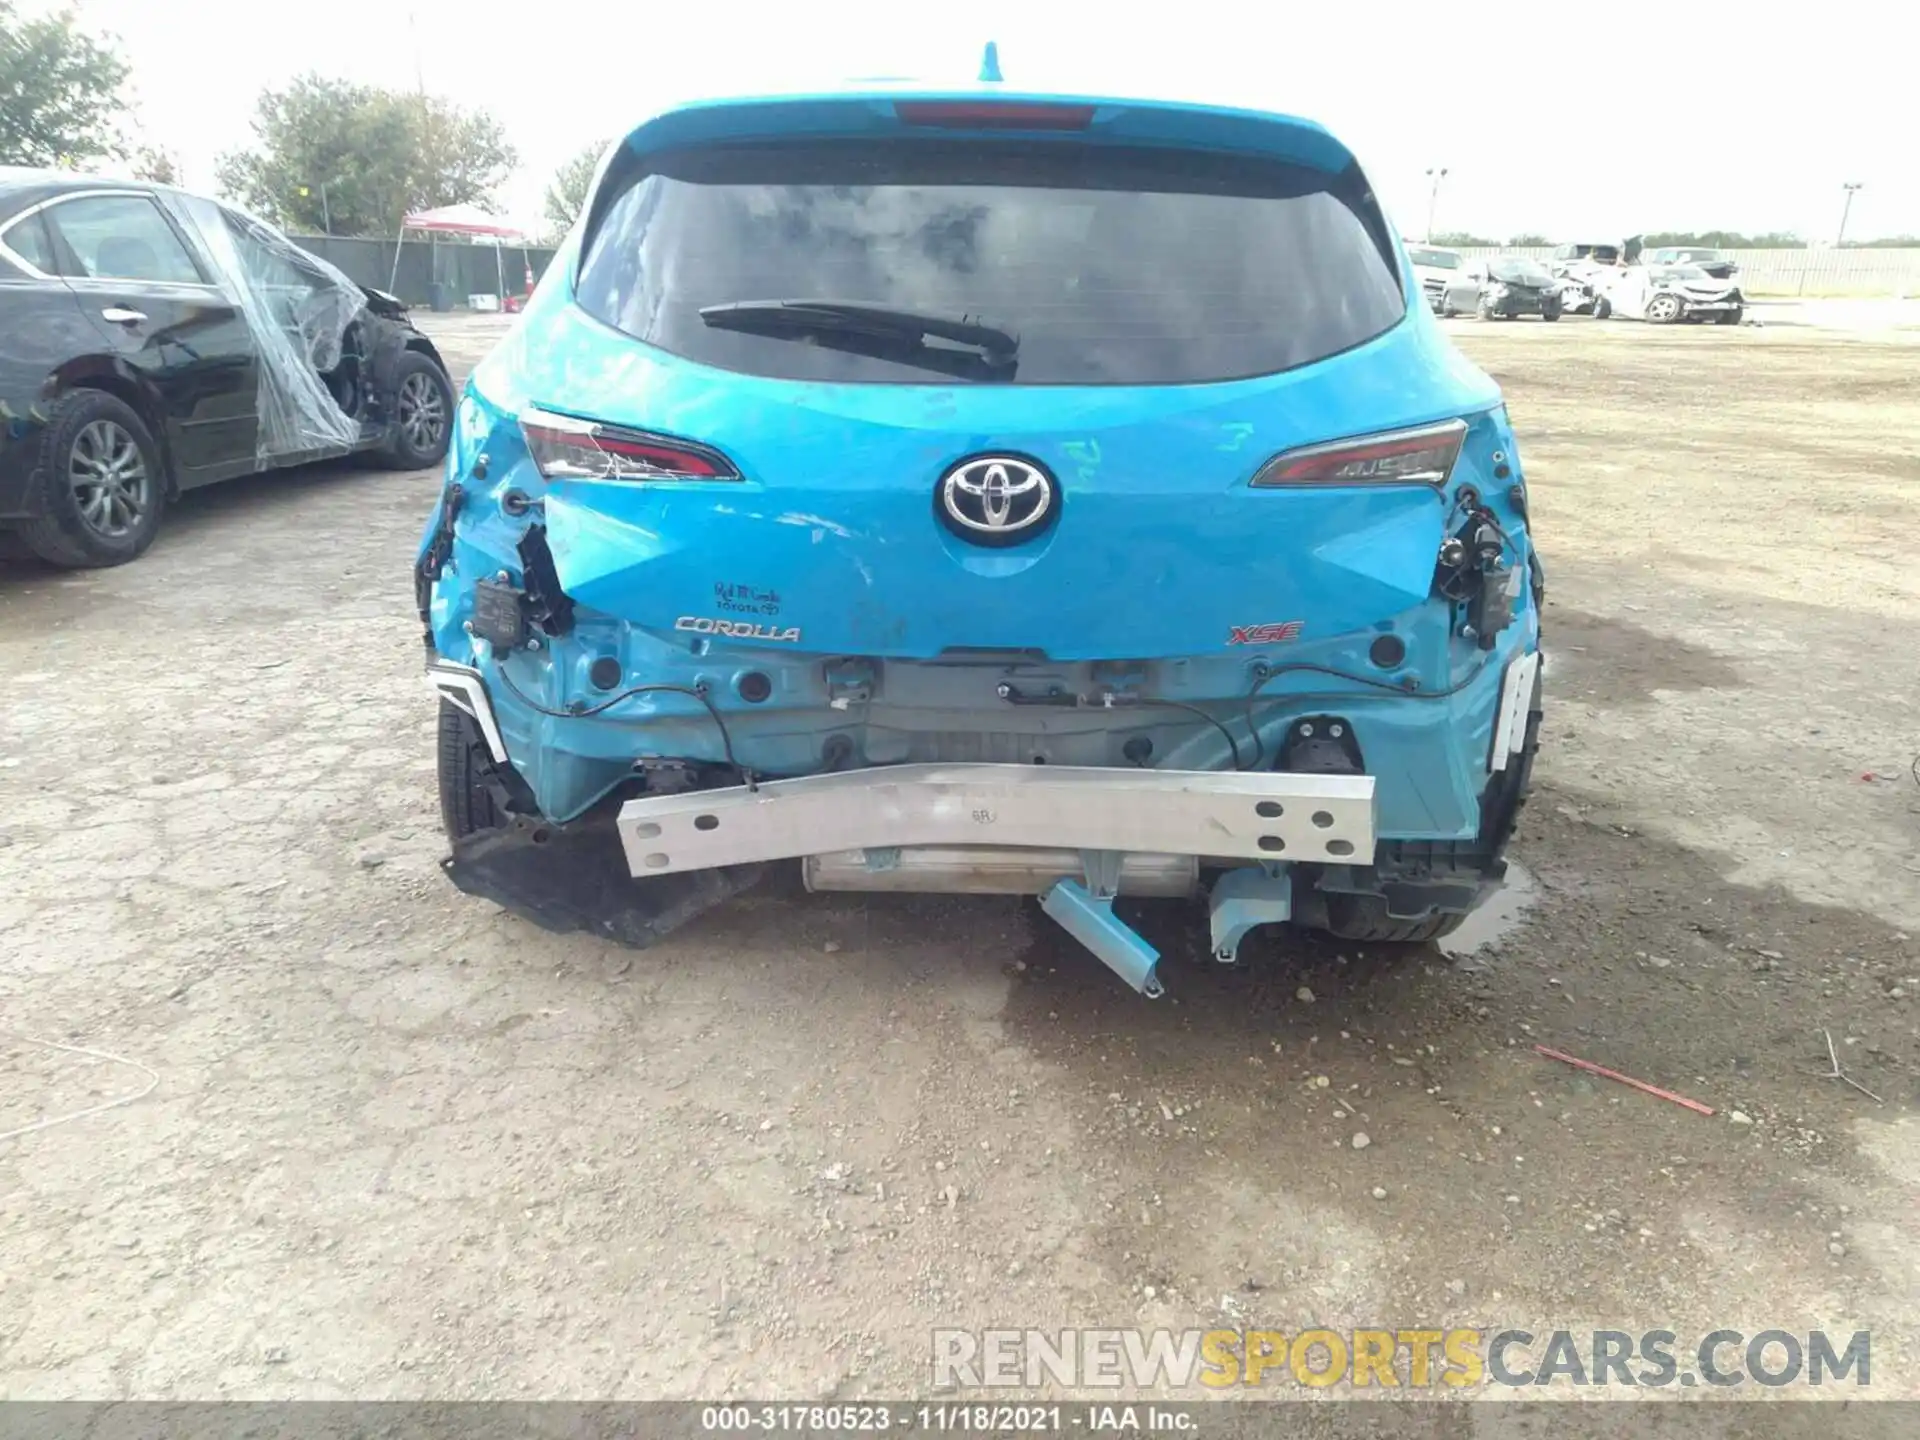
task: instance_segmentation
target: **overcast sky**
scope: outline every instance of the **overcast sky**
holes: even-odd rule
[[[147,139],[179,155],[188,185],[211,186],[215,157],[247,138],[256,93],[309,69],[366,83],[425,89],[494,112],[519,150],[523,166],[499,200],[512,215],[535,219],[545,179],[572,152],[677,99],[879,75],[972,79],[985,40],[997,39],[1008,84],[1244,104],[1317,118],[1355,149],[1404,234],[1418,237],[1426,223],[1429,166],[1447,166],[1435,226],[1501,236],[1532,229],[1562,240],[1675,229],[1789,230],[1830,242],[1840,219],[1843,181],[1862,181],[1847,232],[1857,238],[1920,231],[1920,20],[1906,0],[1791,0],[1772,21],[1756,6],[1645,0],[1613,5],[1377,0],[1304,6],[1189,0],[1149,7],[1122,0],[968,0],[950,5],[874,0],[727,3],[723,0],[321,0],[293,5],[264,0],[76,0],[85,24],[117,33],[132,66]]]

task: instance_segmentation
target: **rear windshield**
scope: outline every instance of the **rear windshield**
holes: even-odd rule
[[[608,178],[617,198],[600,202],[578,279],[577,300],[588,313],[659,349],[733,371],[798,380],[925,383],[1148,384],[1220,380],[1286,370],[1347,350],[1390,329],[1407,313],[1388,233],[1357,169],[1338,176],[1274,160],[1045,142],[895,140],[705,148],[648,157],[643,173]],[[829,300],[993,327],[1017,341],[1011,364],[973,374],[944,355],[796,328],[757,334],[703,322],[702,308],[786,300]]]
[[[1461,267],[1461,257],[1452,251],[1413,247],[1408,250],[1409,259],[1414,265],[1446,269],[1456,269]]]

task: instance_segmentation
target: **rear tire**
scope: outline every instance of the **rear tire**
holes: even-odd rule
[[[1543,309],[1541,313],[1542,320],[1549,323],[1558,321],[1561,317],[1562,311],[1557,308],[1552,309]]]
[[[1483,881],[1496,880],[1505,875],[1505,855],[1530,792],[1543,715],[1541,704],[1543,678],[1537,675],[1527,711],[1526,728],[1518,755],[1502,770],[1482,797],[1481,830],[1473,845],[1480,855]],[[1322,892],[1316,898],[1324,903],[1324,918],[1318,925],[1338,938],[1362,942],[1419,944],[1442,938],[1457,929],[1472,911],[1461,914],[1440,911],[1418,920],[1397,919],[1388,913],[1385,899],[1381,896]]]
[[[140,415],[116,396],[96,389],[74,389],[56,399],[41,434],[33,481],[43,499],[43,511],[17,531],[19,543],[36,558],[62,568],[103,568],[126,563],[143,555],[158,534],[167,502],[167,476],[158,446]]]
[[[437,737],[437,773],[443,828],[453,842],[509,823],[497,805],[495,793],[488,783],[495,773],[490,751],[479,726],[472,717],[443,699],[440,703]]]
[[[1608,320],[1612,314],[1612,307],[1610,302],[1602,297],[1595,300],[1592,312],[1594,320]]]
[[[1723,325],[1739,325],[1743,318],[1743,308],[1736,308],[1730,311],[1723,312],[1716,317],[1716,323]]]

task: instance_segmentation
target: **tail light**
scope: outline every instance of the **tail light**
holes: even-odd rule
[[[655,480],[738,480],[742,477],[730,461],[716,450],[685,440],[530,409],[520,417],[520,425],[528,450],[544,479]]]
[[[1285,452],[1268,461],[1250,481],[1256,487],[1394,484],[1444,486],[1458,457],[1468,428],[1464,420],[1456,419],[1434,425],[1314,445]]]

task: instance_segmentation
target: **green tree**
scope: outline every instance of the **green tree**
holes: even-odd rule
[[[123,153],[120,125],[127,108],[122,89],[128,69],[110,43],[77,29],[73,11],[65,10],[23,21],[13,0],[0,0],[0,162],[25,166],[72,167]]]
[[[1473,234],[1471,232],[1459,231],[1434,234],[1430,243],[1437,246],[1453,248],[1492,247],[1501,244],[1498,240]]]
[[[281,90],[263,92],[257,104],[254,146],[223,155],[216,174],[222,192],[287,227],[350,235],[393,235],[407,212],[460,203],[487,205],[518,159],[498,121],[484,111],[469,111],[439,98],[358,85],[308,73]]]
[[[181,183],[177,165],[171,152],[161,147],[141,146],[133,154],[133,172],[136,178],[160,184],[177,185]]]
[[[1510,248],[1538,248],[1551,246],[1554,242],[1544,235],[1533,233],[1523,233],[1510,238],[1507,243]]]
[[[558,169],[545,191],[544,212],[557,237],[565,236],[586,204],[588,186],[608,143],[603,141],[583,148]]]

